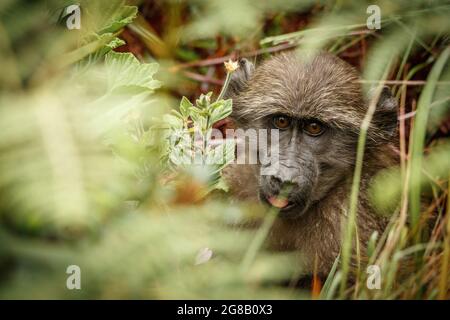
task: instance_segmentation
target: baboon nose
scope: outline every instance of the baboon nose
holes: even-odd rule
[[[270,190],[273,195],[282,195],[286,197],[288,197],[288,196],[295,187],[297,184],[291,181],[285,181],[280,178],[276,176],[272,176],[270,180]]]

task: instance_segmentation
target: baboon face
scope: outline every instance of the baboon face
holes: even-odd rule
[[[346,177],[351,171],[354,160],[356,140],[355,136],[332,126],[316,118],[308,117],[290,113],[277,112],[264,117],[259,123],[262,128],[279,129],[278,161],[275,165],[271,164],[276,170],[269,175],[260,174],[259,196],[262,201],[279,208],[281,216],[298,216],[304,213],[310,205],[324,197],[330,189],[340,180]],[[268,165],[261,165],[260,169],[262,174]]]
[[[309,207],[326,196],[329,191],[341,181],[349,177],[353,172],[359,128],[367,108],[367,104],[363,96],[357,73],[351,66],[334,56],[324,53],[303,59],[295,54],[280,55],[265,62],[253,72],[253,66],[247,61],[241,61],[241,69],[234,77],[230,90],[230,95],[233,99],[233,117],[239,127],[259,129],[278,129],[279,139],[270,143],[278,143],[278,163],[259,165],[260,174],[269,165],[276,169],[269,175],[259,174],[259,196],[262,201],[280,209],[280,216],[289,217],[298,217],[307,212]],[[369,139],[381,141],[388,138],[391,123],[385,121],[383,125],[390,124],[389,128],[377,126],[377,116],[369,133]],[[386,118],[386,114],[392,116],[395,129],[396,117],[396,107],[385,103],[377,107],[377,113]],[[383,91],[382,97],[387,99],[388,92]]]

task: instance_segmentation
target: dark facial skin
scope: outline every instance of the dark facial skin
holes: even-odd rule
[[[347,175],[351,169],[354,156],[353,145],[357,142],[351,136],[342,131],[316,119],[300,118],[294,118],[288,115],[276,114],[266,117],[261,124],[269,129],[279,129],[279,160],[277,173],[270,175],[260,175],[259,198],[270,205],[271,197],[287,198],[287,203],[280,207],[280,217],[298,217],[304,214],[310,205],[318,201],[338,182]]]

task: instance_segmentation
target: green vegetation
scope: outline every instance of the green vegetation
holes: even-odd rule
[[[3,1],[0,5],[0,129],[0,298],[126,298],[159,299],[171,298],[304,299],[449,299],[450,285],[450,240],[449,195],[450,164],[449,119],[450,115],[449,6],[445,1],[434,1],[428,6],[419,1],[378,1],[382,13],[381,30],[366,29],[368,1],[274,1],[254,3],[250,1],[77,1],[82,9],[81,29],[69,30],[65,25],[71,14],[65,10],[73,1]],[[371,193],[374,204],[392,220],[384,234],[373,235],[368,250],[369,264],[377,264],[382,269],[382,286],[378,291],[366,288],[367,270],[350,266],[352,247],[358,234],[355,227],[359,185],[367,130],[375,103],[371,102],[361,132],[348,218],[344,223],[343,249],[329,277],[321,284],[294,289],[301,272],[296,254],[270,252],[264,248],[264,240],[276,214],[260,206],[229,200],[219,172],[233,159],[234,143],[229,141],[212,148],[210,143],[213,125],[231,114],[232,100],[223,100],[223,85],[230,77],[222,63],[239,55],[255,60],[279,51],[295,48],[303,50],[329,50],[361,69],[366,88],[389,85],[399,99],[399,167],[387,170],[376,177]],[[79,265],[82,273],[81,290],[66,289],[67,266]],[[233,227],[262,220],[259,230]],[[187,165],[186,158],[199,157],[200,166]]]

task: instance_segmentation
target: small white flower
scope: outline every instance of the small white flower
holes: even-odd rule
[[[240,67],[238,61],[232,61],[231,58],[228,62],[224,62],[225,68],[229,74],[233,72]]]

